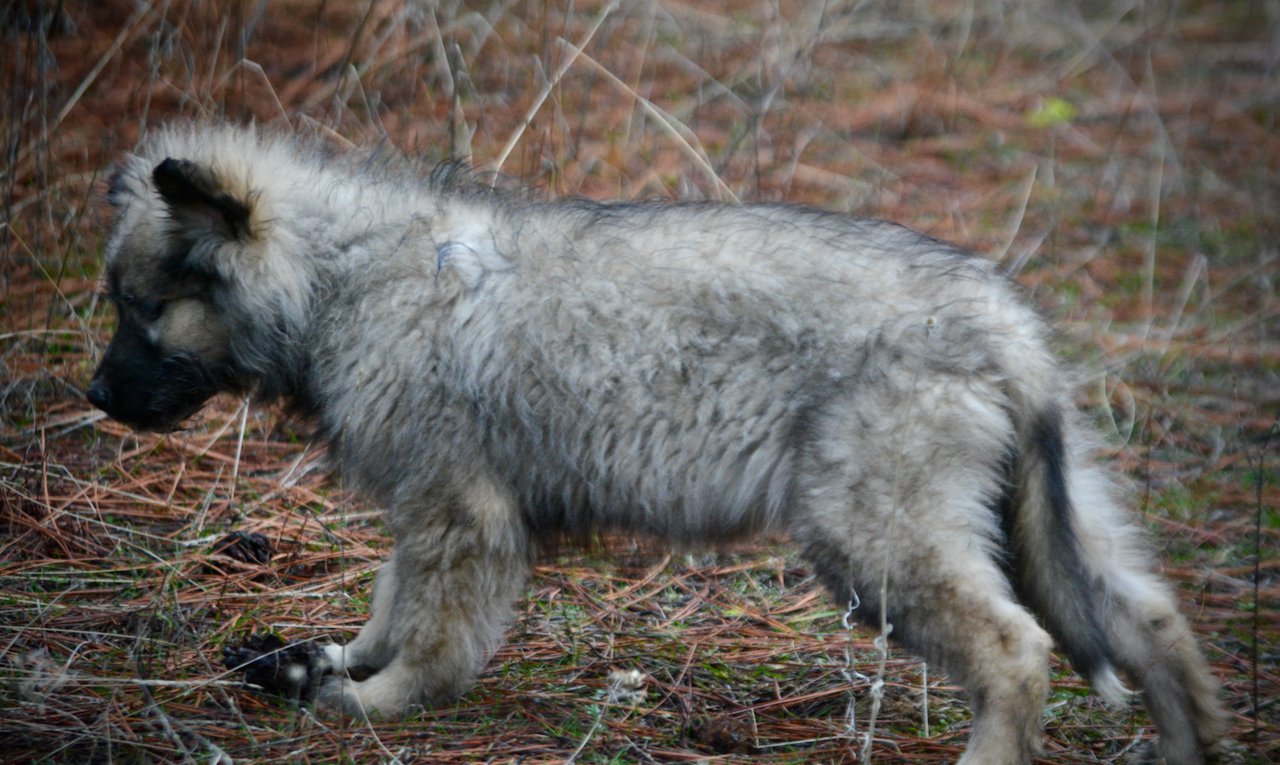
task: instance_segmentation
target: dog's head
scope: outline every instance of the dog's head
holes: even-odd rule
[[[107,197],[116,212],[115,226],[106,248],[106,286],[119,318],[116,331],[86,394],[89,401],[113,418],[142,430],[167,430],[177,427],[217,392],[246,390],[253,385],[252,375],[238,363],[233,349],[237,328],[223,307],[230,284],[227,269],[254,245],[252,194],[233,194],[211,166],[188,160],[167,158],[157,162],[132,155],[120,165],[111,182]]]

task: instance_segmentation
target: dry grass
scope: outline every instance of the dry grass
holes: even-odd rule
[[[1002,259],[1064,328],[1062,344],[1089,372],[1081,392],[1114,445],[1113,462],[1136,482],[1135,503],[1164,544],[1167,566],[1220,674],[1236,717],[1234,761],[1266,763],[1280,756],[1280,580],[1280,432],[1280,310],[1276,300],[1280,154],[1276,76],[1279,10],[1274,2],[1087,3],[1081,13],[1051,2],[769,3],[546,3],[370,2],[20,1],[0,9],[4,84],[0,312],[0,756],[4,761],[517,761],[644,762],[752,758],[768,762],[857,761],[878,655],[869,632],[851,633],[784,545],[673,560],[622,541],[612,557],[561,557],[541,567],[509,641],[476,689],[455,705],[402,724],[362,726],[283,707],[243,689],[217,663],[222,644],[250,631],[275,630],[289,639],[351,635],[363,618],[371,573],[388,545],[374,512],[328,482],[321,448],[276,413],[220,399],[190,432],[141,437],[98,417],[81,396],[112,322],[96,294],[103,169],[148,126],[179,115],[320,124],[358,143],[383,140],[428,157],[466,156],[554,194],[784,199],[898,220]],[[968,712],[948,681],[896,652],[889,657],[873,752],[878,762],[949,762],[962,749]],[[1063,670],[1049,710],[1045,762],[1119,762],[1147,731],[1139,709],[1107,710]],[[268,540],[269,561],[237,560],[215,544],[231,531],[258,532]],[[639,702],[609,701],[609,671],[635,668],[647,676]]]

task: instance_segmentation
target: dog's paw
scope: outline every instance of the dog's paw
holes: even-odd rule
[[[323,650],[311,642],[286,643],[275,634],[251,635],[241,645],[226,645],[223,650],[223,663],[229,670],[243,672],[245,681],[268,692],[299,703],[306,703],[314,700],[324,678],[333,668]]]
[[[422,709],[415,676],[404,673],[393,668],[375,673],[362,680],[354,680],[346,673],[332,673],[321,678],[315,701],[316,708],[356,719],[389,720],[401,719],[411,713]]]
[[[344,674],[330,674],[321,678],[316,690],[314,701],[317,709],[330,713],[352,717],[362,717],[362,709],[355,691],[356,683]]]

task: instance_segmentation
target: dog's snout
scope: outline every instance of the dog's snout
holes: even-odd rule
[[[110,391],[102,381],[98,380],[94,380],[91,384],[86,394],[86,397],[90,403],[96,407],[105,411],[109,408],[111,401],[111,396]]]

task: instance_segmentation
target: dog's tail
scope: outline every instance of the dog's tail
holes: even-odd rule
[[[1088,680],[1095,691],[1109,701],[1120,701],[1129,693],[1115,674],[1113,652],[1105,627],[1109,589],[1105,563],[1093,560],[1081,536],[1084,516],[1092,514],[1079,512],[1076,503],[1094,498],[1072,495],[1084,489],[1088,476],[1080,475],[1072,461],[1084,457],[1072,448],[1062,410],[1054,403],[1031,410],[1033,414],[1020,425],[1019,451],[1012,501],[1005,519],[1013,554],[1014,584],[1021,598],[1036,612],[1077,671]]]

